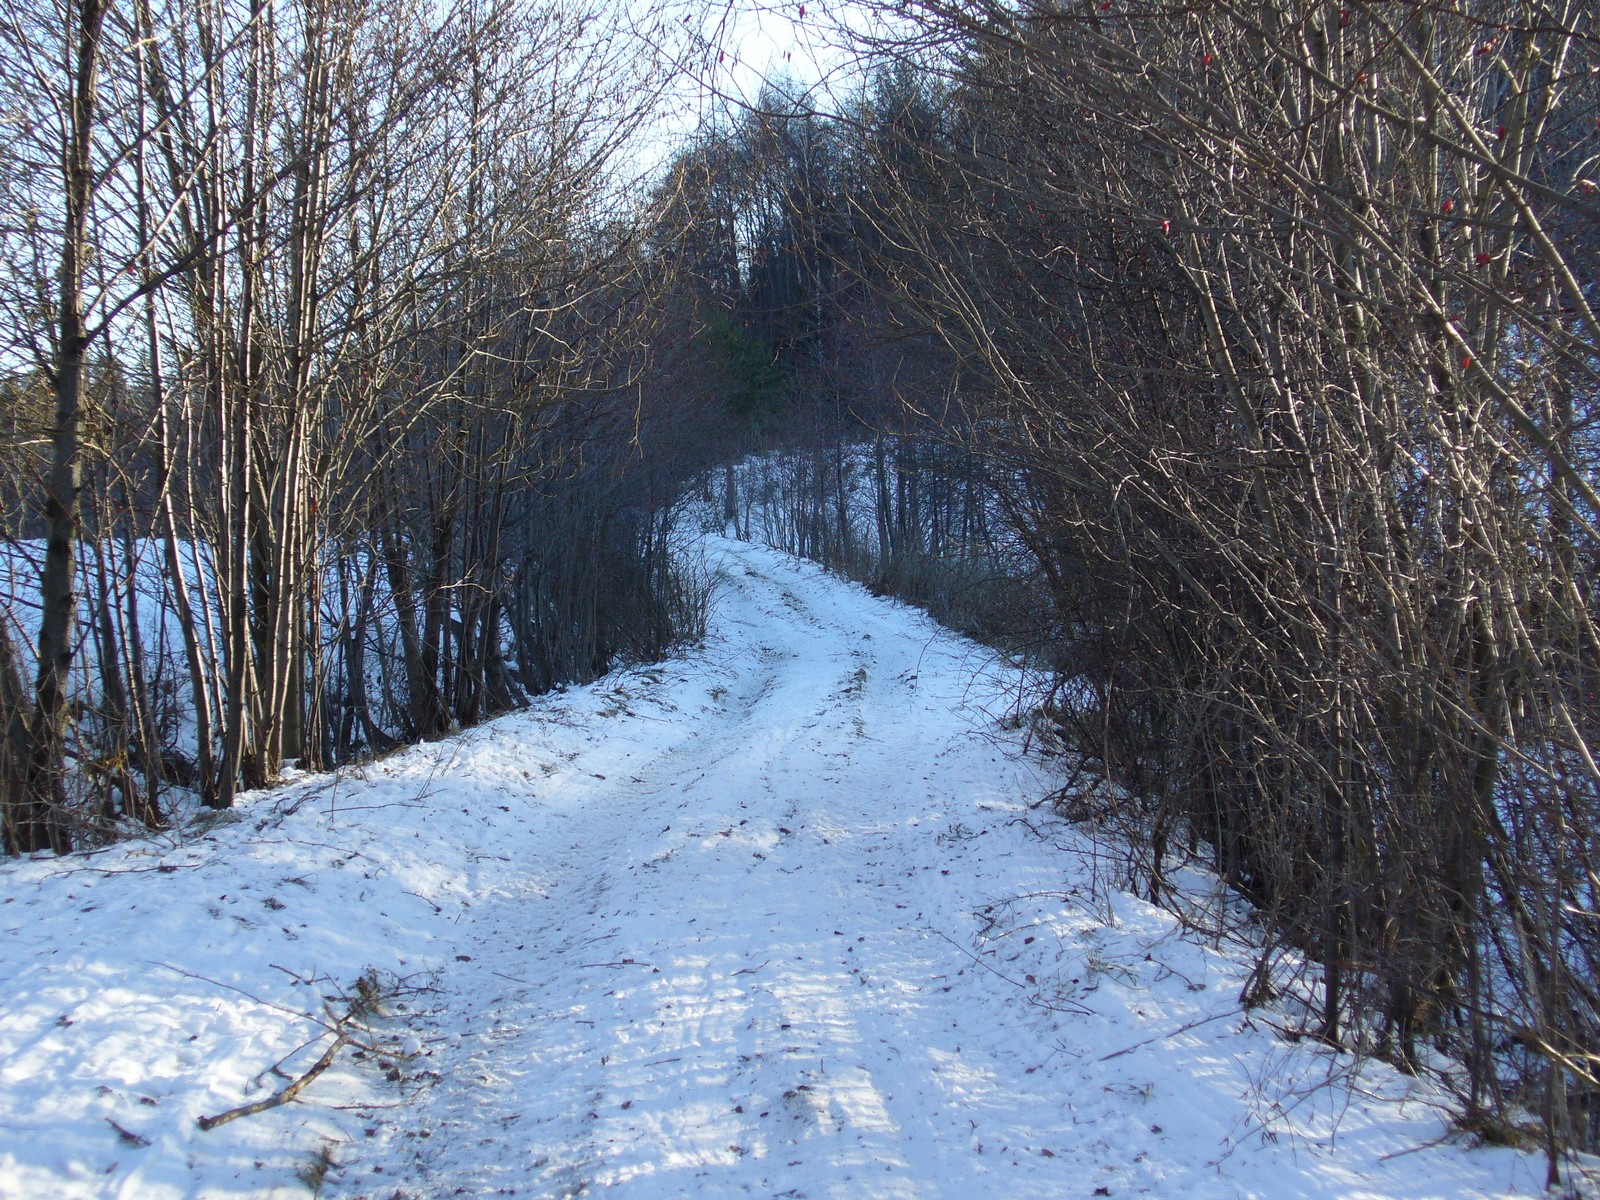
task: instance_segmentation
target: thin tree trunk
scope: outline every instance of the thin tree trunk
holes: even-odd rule
[[[81,0],[67,11],[75,19],[69,137],[63,155],[65,226],[61,260],[57,341],[51,369],[54,409],[44,517],[46,550],[42,583],[37,677],[27,783],[31,803],[43,807],[44,827],[32,835],[61,854],[71,849],[71,839],[65,816],[64,759],[69,714],[67,692],[72,661],[77,602],[73,581],[80,517],[82,388],[90,336],[83,312],[83,277],[87,262],[87,227],[93,184],[91,149],[96,112],[99,58],[106,9],[101,0]]]

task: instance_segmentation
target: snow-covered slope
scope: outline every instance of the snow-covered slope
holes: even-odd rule
[[[915,614],[766,549],[715,539],[706,549],[719,581],[707,647],[666,665],[621,673],[442,743],[255,798],[209,833],[0,867],[0,1197],[325,1195],[409,1198],[498,1195],[965,1197],[1161,1196],[1210,1197],[1500,1196],[1538,1193],[1544,1166],[1528,1156],[1446,1143],[1443,1109],[1381,1064],[1365,1067],[1354,1089],[1318,1087],[1351,1061],[1281,1039],[1266,1016],[1239,1011],[1244,957],[1186,939],[1170,916],[1106,886],[1093,842],[1032,806],[1050,785],[999,721],[1019,683],[1006,667]],[[365,970],[392,991],[367,1050],[346,1049],[297,1101],[202,1132],[196,1119],[271,1095],[307,1069],[331,1040],[314,1018],[345,1011]]]

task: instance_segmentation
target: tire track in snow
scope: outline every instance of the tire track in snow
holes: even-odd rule
[[[934,849],[913,823],[931,800],[925,763],[955,742],[993,768],[994,751],[968,740],[945,708],[962,701],[967,679],[927,621],[769,553],[728,544],[718,573],[717,635],[705,655],[716,705],[647,761],[630,760],[626,777],[584,781],[580,799],[551,797],[570,819],[539,818],[558,845],[544,851],[538,899],[515,896],[477,909],[430,1032],[442,1048],[432,1063],[444,1078],[388,1141],[385,1178],[405,1177],[418,1194],[491,1194],[502,1186],[559,1196],[608,1188],[643,1196],[759,1191],[894,1197],[943,1193],[936,1163],[958,1119],[927,1127],[928,1088],[951,1101],[963,1087],[907,1073],[938,1074],[937,1059],[976,1055],[981,1037],[932,1003],[928,979],[955,977],[966,965],[918,924],[934,903],[911,860]],[[919,669],[932,656],[950,676],[942,689],[918,688]],[[347,1164],[346,1187],[363,1178],[360,1160]]]
[[[1313,1089],[1331,1061],[1258,1030],[1236,1008],[1249,957],[1184,941],[1176,919],[1126,895],[1093,892],[1097,847],[1055,824],[1041,841],[1029,802],[1048,788],[1000,739],[984,704],[1004,708],[1006,676],[924,618],[766,550],[717,541],[719,589],[708,647],[672,664],[624,674],[468,736],[455,768],[465,778],[507,779],[521,791],[512,853],[527,861],[519,883],[478,898],[460,922],[458,949],[424,1029],[439,1082],[411,1104],[372,1119],[373,1139],[343,1150],[332,1193],[386,1200],[462,1196],[950,1197],[1181,1196],[1203,1198],[1435,1195],[1428,1151],[1398,1159],[1407,1175],[1385,1174],[1384,1157],[1438,1135],[1432,1126],[1408,1143],[1397,1124]],[[1459,1155],[1446,1164],[1459,1195],[1505,1194],[1490,1167],[1468,1186]]]

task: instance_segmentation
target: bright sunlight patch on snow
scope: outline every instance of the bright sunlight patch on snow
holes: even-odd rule
[[[1173,916],[1104,885],[1104,848],[1035,805],[1052,780],[1001,721],[1019,684],[1008,667],[917,614],[769,550],[713,538],[705,549],[718,583],[708,644],[670,663],[622,672],[442,742],[252,798],[215,825],[74,858],[10,862],[0,869],[0,968],[8,981],[0,1030],[0,1197],[395,1197],[476,1196],[1203,1197],[1452,1197],[1538,1194],[1544,1165],[1512,1150],[1471,1150],[1451,1138],[1441,1099],[1393,1071],[1283,1039],[1274,1012],[1240,1010],[1248,955],[1186,936]],[[196,1120],[275,1095],[331,1044],[326,1026],[361,997],[363,975],[386,995],[365,1033],[294,1101],[205,1131]],[[1186,877],[1198,900],[1211,883]]]

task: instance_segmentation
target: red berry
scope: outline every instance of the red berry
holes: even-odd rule
[[[1473,361],[1470,355],[1463,355],[1461,359],[1461,368],[1464,370],[1470,369]]]
[[[1455,206],[1455,202],[1453,198],[1445,198],[1441,205],[1441,211],[1447,215],[1453,213]]]
[[[1350,9],[1346,7],[1340,9],[1339,26],[1342,29],[1348,27],[1350,20]]]
[[[1478,252],[1474,258],[1479,266],[1486,266],[1490,264],[1492,260],[1492,256],[1487,252]]]
[[[1202,61],[1203,65],[1208,65],[1212,62],[1213,56],[1211,52],[1206,52],[1203,56]]]
[[[1170,234],[1171,224],[1170,219],[1163,219],[1161,223],[1161,227],[1163,234]]]
[[[1506,136],[1507,128],[1503,123],[1496,128],[1496,135],[1497,139],[1502,139]]]
[[[1113,7],[1112,0],[1104,0],[1100,7],[1102,11],[1109,11]]]

